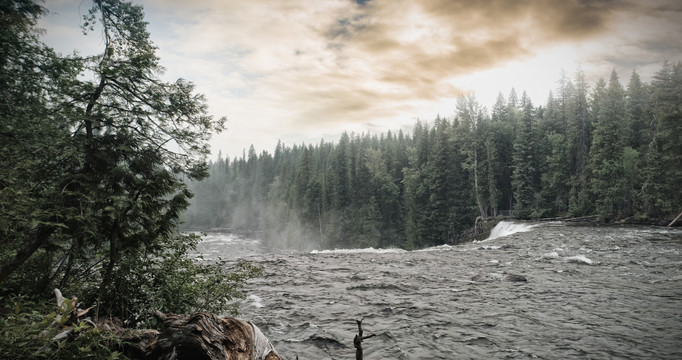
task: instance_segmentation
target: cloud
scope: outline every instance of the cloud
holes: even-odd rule
[[[594,66],[604,77],[613,68],[662,61],[661,56],[674,60],[681,52],[680,4],[674,1],[582,0],[500,0],[480,1],[458,0],[378,0],[366,1],[332,0],[327,1],[277,0],[222,1],[147,0],[145,4],[153,36],[169,69],[196,82],[218,108],[227,112],[231,128],[244,134],[255,129],[268,133],[339,133],[345,129],[364,126],[368,123],[398,127],[419,117],[454,108],[454,97],[473,89],[475,84],[462,85],[458,79],[476,74],[500,74],[495,69],[523,69],[524,63],[539,65],[534,59],[551,59],[543,73],[555,71],[557,77],[562,66]],[[533,70],[526,67],[526,82],[548,82],[535,76]],[[488,81],[495,95],[510,83]],[[546,52],[558,50],[567,56],[547,56]]]

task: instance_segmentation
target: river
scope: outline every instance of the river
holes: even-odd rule
[[[264,267],[264,275],[248,283],[240,317],[254,322],[272,342],[279,353],[287,359],[354,359],[353,337],[357,332],[356,319],[362,319],[365,335],[376,334],[363,342],[364,359],[503,359],[526,358],[553,359],[582,358],[603,359],[682,359],[682,229],[636,226],[580,226],[563,223],[520,223],[500,222],[488,240],[455,246],[443,246],[416,251],[372,249],[269,253],[259,240],[221,233],[210,233],[198,249],[208,257],[244,258]],[[522,275],[527,281],[509,281],[508,275]]]

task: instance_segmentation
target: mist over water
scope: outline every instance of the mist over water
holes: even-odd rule
[[[249,236],[241,235],[225,231],[211,231],[206,233],[202,240],[197,247],[197,254],[201,254],[207,260],[214,260],[218,258],[229,259],[237,259],[247,257],[256,254],[263,254],[268,252],[266,247],[261,240],[254,236]]]
[[[355,319],[363,318],[364,333],[378,335],[364,341],[365,359],[469,359],[533,358],[554,359],[573,358],[680,359],[682,354],[682,230],[653,227],[602,227],[569,225],[557,222],[540,224],[508,223],[499,226],[526,230],[508,232],[481,242],[411,251],[390,249],[333,250],[272,254],[255,239],[234,240],[229,234],[210,234],[209,240],[199,248],[207,257],[242,258],[264,266],[264,275],[248,284],[241,317],[254,321],[286,359],[354,359],[353,337],[357,331]],[[524,275],[526,282],[508,282],[508,275]]]

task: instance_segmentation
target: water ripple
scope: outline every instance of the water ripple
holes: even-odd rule
[[[364,333],[378,335],[363,342],[365,359],[492,359],[539,358],[548,359],[571,358],[682,359],[682,230],[651,227],[585,227],[554,224],[535,224],[525,231],[500,236],[484,242],[414,251],[365,249],[282,254],[251,253],[248,259],[264,266],[265,275],[247,284],[248,297],[242,309],[242,316],[255,322],[272,341],[280,354],[292,359],[348,359],[354,357],[353,338],[358,329],[354,319],[363,318]],[[249,245],[233,240],[224,242],[221,250],[214,236],[209,247],[211,254],[230,253],[229,244]],[[510,274],[524,276],[527,282],[508,282]]]

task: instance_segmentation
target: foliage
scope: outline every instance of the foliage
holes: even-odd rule
[[[418,121],[410,134],[343,134],[338,142],[288,146],[279,142],[273,156],[265,151],[259,156],[251,149],[248,157],[219,157],[211,166],[211,179],[191,184],[197,196],[189,210],[187,220],[190,226],[212,226],[264,231],[266,239],[273,247],[361,247],[370,246],[416,248],[454,242],[458,232],[473,226],[476,217],[506,214],[527,218],[599,215],[606,220],[634,216],[640,219],[675,216],[682,208],[679,186],[682,182],[682,133],[679,106],[682,89],[681,65],[665,64],[648,85],[634,71],[625,89],[614,71],[608,82],[600,80],[592,90],[579,70],[572,79],[563,72],[555,95],[551,93],[545,106],[533,106],[525,94],[519,99],[514,88],[506,99],[500,94],[490,114],[478,105],[473,94],[457,99],[454,118],[449,119],[438,116],[432,123]]]
[[[64,330],[63,326],[68,317],[58,309],[50,310],[50,306],[39,302],[31,301],[24,297],[0,298],[5,305],[11,305],[7,313],[0,318],[0,357],[10,359],[53,359],[57,360],[78,359],[126,359],[124,355],[113,349],[122,347],[121,340],[109,332],[93,328],[87,322],[82,322],[72,325],[73,330],[67,339],[59,340],[52,339]]]
[[[240,286],[259,271],[244,263],[230,270],[227,263],[207,264],[189,256],[200,237],[179,233],[180,214],[187,208],[192,194],[184,181],[204,179],[207,175],[208,136],[224,128],[224,118],[214,119],[208,113],[205,97],[195,93],[193,84],[183,79],[172,82],[161,81],[162,68],[146,27],[142,7],[120,0],[94,0],[81,25],[84,33],[100,34],[103,48],[100,54],[89,57],[59,55],[40,41],[37,19],[47,11],[36,0],[17,0],[1,2],[0,55],[0,243],[0,294],[26,294],[40,298],[50,298],[52,289],[58,287],[66,293],[77,294],[86,306],[96,304],[100,316],[117,316],[133,325],[145,320],[145,312],[152,309],[177,312],[204,310],[222,312],[234,310],[232,299],[241,297]],[[35,321],[34,317],[9,324],[14,326]]]
[[[535,204],[534,204],[537,188],[536,184],[537,170],[535,138],[533,132],[533,108],[531,103],[524,92],[522,99],[522,110],[520,114],[520,119],[514,143],[512,185],[514,192],[516,202],[515,215],[521,218],[529,218]]]
[[[153,251],[146,251],[141,248],[136,256],[123,259],[117,267],[112,277],[112,292],[104,295],[108,302],[101,304],[107,314],[117,314],[128,321],[131,326],[153,325],[148,322],[155,321],[148,310],[153,309],[166,313],[190,313],[205,311],[220,314],[238,314],[238,304],[235,300],[245,298],[240,289],[247,280],[261,274],[261,269],[245,262],[234,263],[219,259],[214,262],[206,262],[199,258],[191,257],[187,252],[194,249],[201,237],[192,233],[188,235],[178,235],[163,243],[163,248]]]
[[[598,213],[607,217],[617,217],[624,208],[623,200],[625,192],[623,180],[625,176],[623,165],[623,152],[625,137],[625,93],[619,82],[617,75],[614,71],[607,87],[603,81],[598,82],[594,92],[593,103],[594,124],[593,139],[588,164],[590,192],[596,197],[595,206]]]

